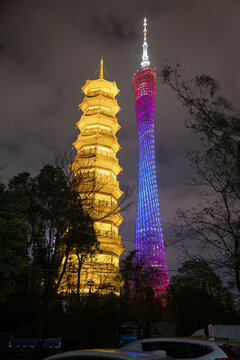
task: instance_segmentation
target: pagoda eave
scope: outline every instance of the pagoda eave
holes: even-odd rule
[[[87,80],[86,84],[81,88],[82,90],[85,94],[86,95],[91,91],[95,89],[102,89],[105,91],[110,93],[115,97],[120,91],[117,87],[116,82],[111,82],[104,79],[98,79],[94,80]]]

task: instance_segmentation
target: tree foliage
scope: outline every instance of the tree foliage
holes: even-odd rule
[[[122,290],[123,293],[130,297],[132,296],[135,298],[154,298],[154,293],[152,287],[152,282],[154,275],[154,269],[146,265],[146,260],[137,258],[136,251],[131,251],[126,257],[122,259],[121,264],[121,271],[124,283]]]
[[[234,109],[230,103],[219,94],[219,86],[217,82],[207,75],[197,76],[194,80],[182,82],[178,65],[174,70],[168,64],[162,70],[161,75],[165,84],[169,85],[176,94],[179,100],[187,110],[190,116],[185,125],[192,130],[200,140],[202,146],[200,151],[193,151],[187,155],[195,171],[195,176],[190,184],[202,188],[202,198],[199,205],[188,210],[179,209],[177,213],[176,234],[177,243],[190,239],[199,241],[202,246],[202,252],[216,268],[225,269],[234,279],[235,285],[240,293],[240,188],[239,184],[240,166],[240,112]]]
[[[76,189],[72,184],[71,178],[60,167],[52,165],[45,165],[34,178],[27,173],[22,173],[15,176],[10,180],[6,192],[1,187],[2,206],[5,206],[0,222],[7,236],[2,231],[3,241],[3,255],[5,252],[9,263],[17,262],[19,258],[25,259],[24,277],[20,278],[12,292],[16,292],[18,297],[22,295],[25,299],[39,307],[41,320],[40,331],[40,338],[42,337],[51,306],[54,306],[60,284],[62,283],[65,272],[69,270],[69,254],[74,252],[83,257],[93,253],[98,247],[98,242],[96,237],[92,219],[84,211],[81,197]],[[24,206],[19,213],[20,202],[20,195],[24,200]],[[18,251],[16,259],[11,258],[13,251]],[[20,244],[24,252],[25,258],[20,253]],[[11,211],[5,207],[8,202]],[[6,277],[7,271],[6,266],[4,276]]]
[[[136,251],[131,251],[121,260],[120,268],[123,280],[123,285],[121,291],[121,296],[120,303],[123,305],[122,316],[125,321],[138,321],[140,320],[146,323],[153,321],[164,321],[166,320],[164,308],[164,301],[163,297],[157,297],[153,289],[153,280],[157,274],[156,270],[147,264],[145,260],[136,256]]]
[[[23,268],[27,262],[27,248],[26,243],[27,229],[24,222],[24,213],[27,207],[27,200],[21,191],[10,191],[2,184],[0,184],[0,265],[0,303],[4,301],[8,295],[13,291],[17,278],[17,276],[23,272]]]
[[[236,317],[236,312],[234,309],[234,296],[223,284],[221,279],[216,274],[206,261],[202,260],[193,259],[184,262],[178,270],[177,274],[171,278],[168,296],[167,307],[168,311],[172,314],[173,318],[179,323],[181,335],[191,335],[192,332],[200,328],[207,328],[209,323],[233,323],[238,321]]]

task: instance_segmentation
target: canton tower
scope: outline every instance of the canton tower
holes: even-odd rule
[[[154,270],[152,273],[152,288],[156,296],[164,295],[169,282],[162,229],[160,212],[155,161],[154,121],[155,109],[156,71],[150,64],[147,51],[147,21],[144,17],[143,30],[144,35],[143,50],[141,69],[137,71],[134,77],[134,89],[136,112],[138,135],[138,150],[139,154],[138,165],[138,191],[137,204],[136,227],[136,236],[135,249],[137,252],[137,257],[138,261],[143,261],[146,267],[150,267]]]

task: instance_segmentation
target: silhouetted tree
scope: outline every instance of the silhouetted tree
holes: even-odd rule
[[[35,299],[36,303],[40,301],[41,311],[40,337],[42,338],[48,315],[50,303],[55,301],[58,290],[68,265],[70,253],[76,251],[80,254],[80,251],[91,253],[96,249],[97,241],[91,218],[83,210],[82,201],[76,189],[72,187],[71,182],[62,169],[52,165],[45,165],[36,177],[32,178],[27,173],[19,174],[9,181],[9,191],[14,192],[21,191],[27,199],[28,206],[25,212],[24,220],[27,231],[25,240],[29,255],[28,269],[28,280],[26,283],[25,293],[29,294],[29,298]]]
[[[217,82],[207,75],[198,76],[192,81],[181,81],[178,65],[174,70],[167,64],[161,72],[164,83],[168,84],[177,95],[179,100],[187,110],[190,116],[186,124],[197,136],[201,142],[201,150],[189,153],[188,157],[196,173],[190,185],[197,186],[202,189],[202,196],[200,204],[186,211],[182,209],[177,210],[176,235],[174,242],[183,242],[189,239],[199,241],[202,246],[200,255],[209,261],[215,268],[224,269],[234,278],[234,283],[240,293],[240,187],[239,183],[240,167],[240,112],[234,109],[229,102],[219,95],[219,86]]]
[[[192,332],[200,328],[207,328],[207,325],[211,323],[233,323],[238,321],[236,317],[237,312],[236,312],[234,304],[234,296],[223,284],[221,279],[216,274],[206,261],[202,260],[193,259],[184,262],[178,270],[177,274],[171,278],[167,300],[167,311],[171,313],[172,318],[179,323],[181,335],[191,335]]]
[[[132,251],[122,259],[120,267],[123,280],[123,285],[121,291],[120,301],[122,314],[122,318],[126,321],[142,321],[146,323],[153,321],[165,321],[164,308],[164,303],[165,299],[162,297],[157,297],[154,292],[153,287],[153,280],[156,274],[156,270],[147,264],[144,259],[140,260],[136,255],[136,251]]]
[[[17,276],[24,272],[24,267],[27,263],[28,258],[26,242],[27,230],[24,220],[24,216],[27,206],[27,199],[21,191],[11,191],[2,184],[0,184],[0,303],[4,301],[8,295],[12,293],[16,284]]]

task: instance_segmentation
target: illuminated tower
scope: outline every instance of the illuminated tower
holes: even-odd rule
[[[155,103],[156,75],[156,69],[150,65],[147,50],[147,22],[145,17],[144,22],[144,34],[143,53],[141,67],[134,76],[134,88],[136,111],[138,134],[139,162],[138,192],[137,205],[136,228],[136,237],[135,250],[137,250],[137,258],[143,260],[146,265],[155,269],[152,282],[153,290],[156,295],[164,294],[169,282],[166,261],[164,242],[162,229],[159,202],[155,161],[154,125]]]
[[[119,269],[119,258],[124,249],[121,245],[121,238],[118,233],[118,229],[123,220],[120,214],[120,210],[117,203],[119,198],[124,194],[119,187],[117,176],[122,169],[119,165],[116,155],[120,148],[116,134],[120,127],[115,115],[119,112],[120,108],[115,97],[119,92],[115,82],[111,82],[104,79],[103,68],[103,61],[101,58],[100,67],[99,78],[95,80],[88,80],[82,89],[85,95],[83,101],[79,106],[83,113],[78,123],[76,124],[80,131],[77,139],[73,144],[76,149],[77,153],[74,160],[73,169],[75,176],[81,176],[81,180],[79,186],[79,192],[82,199],[83,207],[85,211],[90,213],[94,221],[94,226],[97,237],[100,244],[100,253],[83,266],[81,273],[81,292],[95,291],[106,292],[112,291],[112,285],[114,281],[114,277]],[[74,256],[73,254],[71,258],[74,265]]]

